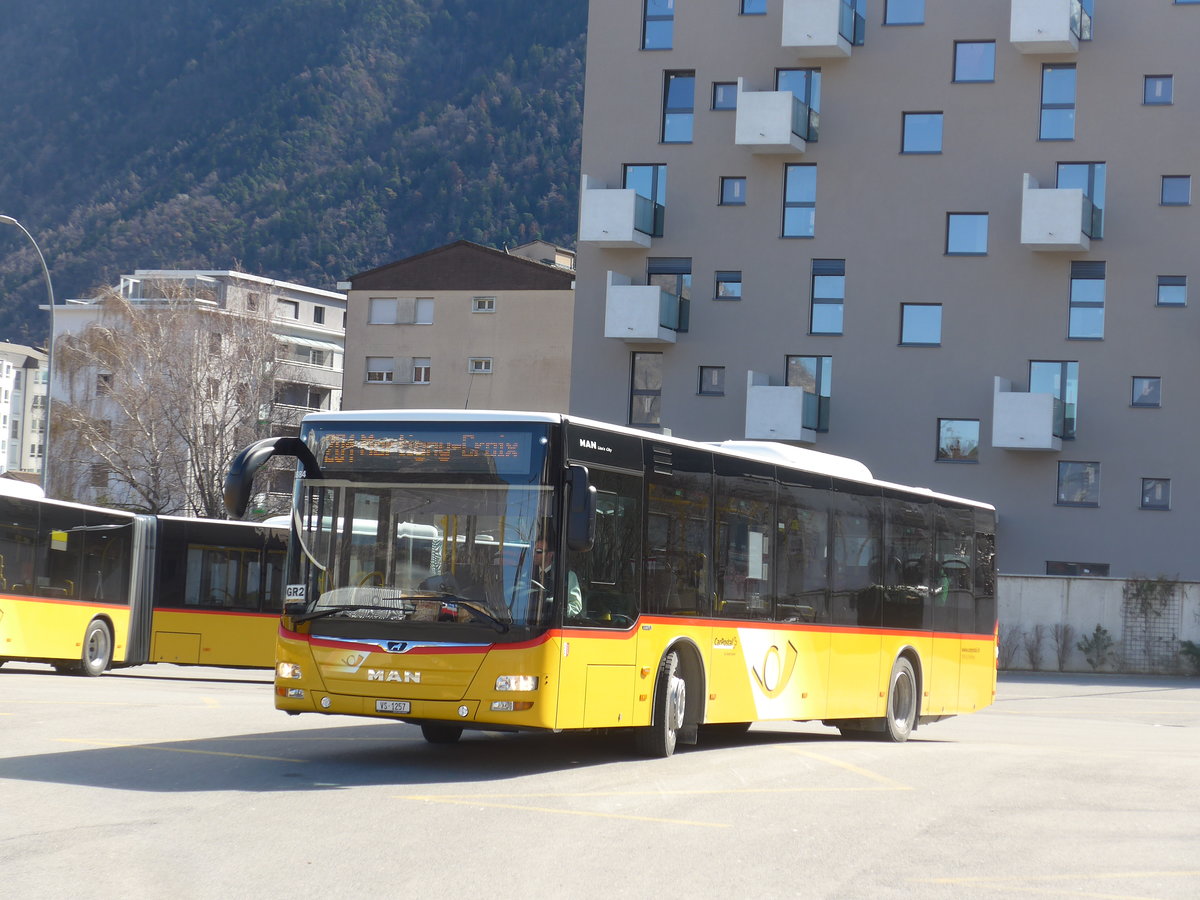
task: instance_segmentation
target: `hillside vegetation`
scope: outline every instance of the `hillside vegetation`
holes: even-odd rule
[[[34,235],[46,256],[58,299],[83,296],[135,268],[229,268],[328,288],[352,274],[462,237],[497,246],[541,238],[570,246],[575,233],[586,0],[77,0],[9,4],[0,38],[0,212],[16,217]],[[0,226],[0,339],[38,341],[46,336],[44,279],[30,244],[15,228]]]

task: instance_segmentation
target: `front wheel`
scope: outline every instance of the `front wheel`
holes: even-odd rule
[[[890,677],[885,725],[885,736],[893,742],[903,742],[907,740],[916,724],[918,713],[918,695],[916,678],[911,662],[903,656],[895,661]]]
[[[672,756],[678,741],[678,734],[683,725],[686,705],[686,682],[679,672],[679,659],[677,653],[671,652],[662,661],[656,686],[652,725],[636,730],[636,748],[646,756],[664,758]]]
[[[458,742],[462,735],[464,729],[459,726],[432,723],[421,725],[423,737],[430,744],[452,744]]]
[[[107,625],[102,621],[97,619],[90,622],[85,631],[79,663],[71,666],[72,673],[92,677],[96,677],[102,674],[111,664],[113,653],[113,642],[112,635]]]

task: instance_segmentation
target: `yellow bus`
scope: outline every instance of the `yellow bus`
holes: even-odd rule
[[[759,720],[820,721],[848,734],[904,741],[917,726],[991,704],[996,680],[995,510],[987,504],[878,481],[856,461],[780,444],[746,442],[707,444],[555,414],[476,411],[403,410],[318,413],[304,419],[300,437],[263,440],[238,454],[226,480],[226,503],[235,516],[245,509],[255,470],[272,455],[296,456],[300,465],[275,674],[275,705],[285,711],[381,717],[419,724],[429,742],[455,742],[465,729],[520,730],[630,729],[643,753],[665,757],[710,729],[739,729]],[[375,541],[363,542],[365,522],[374,522]]]
[[[236,522],[145,515],[21,495],[0,483],[0,662],[23,661],[50,663],[60,672],[96,676],[111,668],[158,662],[235,667],[271,668],[282,600],[287,530]]]

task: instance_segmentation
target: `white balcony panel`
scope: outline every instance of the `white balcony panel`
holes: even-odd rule
[[[735,126],[735,144],[757,154],[790,154],[803,153],[806,148],[806,142],[794,132],[794,95],[789,91],[743,91],[739,77]]]
[[[992,446],[997,448],[1040,451],[1062,451],[1062,441],[1055,433],[1057,398],[1048,393],[1014,392],[1010,380],[999,377],[995,379],[992,431]]]
[[[632,285],[628,277],[609,271],[607,280],[604,337],[635,343],[676,343],[676,331],[660,325],[664,290],[656,285]]]
[[[1027,174],[1023,176],[1021,230],[1021,244],[1038,251],[1086,251],[1090,249],[1090,238],[1083,231],[1085,200],[1082,189],[1073,188],[1040,188],[1036,180]]]
[[[578,240],[609,248],[650,248],[651,236],[635,229],[637,198],[635,190],[610,188],[584,175],[580,200],[579,233]]]
[[[748,375],[745,423],[745,437],[749,440],[795,441],[814,445],[817,433],[812,429],[803,427],[805,399],[805,390],[801,387],[770,385],[766,374],[752,371]]]
[[[782,48],[795,51],[800,57],[824,57],[845,58],[851,55],[852,47],[850,42],[839,33],[840,18],[842,13],[842,0],[783,0],[782,13]]]
[[[1053,54],[1078,53],[1079,39],[1074,30],[1072,10],[1073,0],[1012,0],[1010,23],[1010,41],[1019,52],[1026,54]]]

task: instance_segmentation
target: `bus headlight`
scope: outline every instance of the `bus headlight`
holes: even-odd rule
[[[282,679],[302,679],[302,672],[301,668],[298,664],[286,662],[279,662],[276,667],[277,676]]]
[[[528,675],[503,675],[496,678],[495,691],[533,691],[538,689],[539,680],[538,676]]]
[[[490,708],[492,712],[502,712],[525,711],[533,708],[533,703],[529,701],[492,701]]]

